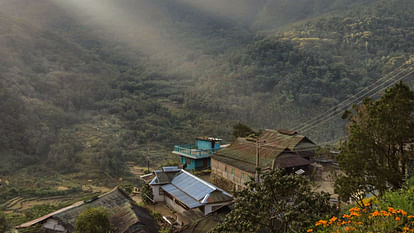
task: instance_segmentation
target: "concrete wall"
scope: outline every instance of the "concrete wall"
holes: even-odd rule
[[[200,140],[196,140],[196,145],[197,149],[204,150],[208,150],[213,148],[212,146],[212,142],[210,141]],[[218,141],[214,143],[214,149],[220,149],[221,141]]]
[[[211,165],[210,158],[197,159],[193,159],[182,156],[180,159],[181,164],[185,165],[186,163],[186,170],[195,170],[206,169],[210,168],[210,163]],[[207,167],[204,167],[204,161],[207,161]],[[187,160],[191,161],[190,162],[188,165]]]
[[[181,156],[181,163],[182,165],[186,165],[186,170],[195,170],[196,168],[196,161],[193,159],[187,157]]]
[[[254,178],[254,174],[252,173],[247,172],[235,167],[228,164],[226,164],[214,159],[214,155],[211,159],[211,172],[213,176],[217,176],[226,180],[234,184],[234,188],[237,190],[244,188],[247,181],[249,181],[249,177],[250,177]]]
[[[47,231],[50,230],[52,232],[57,232],[55,233],[62,232],[67,232],[64,226],[60,225],[58,221],[54,219],[48,219],[43,225],[43,229],[44,227]]]
[[[185,211],[187,210],[185,209],[179,205],[173,200],[167,196],[165,196],[165,201],[168,206],[173,209],[177,212],[181,214]]]
[[[201,159],[195,160],[195,168],[198,169],[206,169],[210,168],[210,160],[212,159],[208,158],[205,158]],[[206,161],[207,165],[208,166],[204,167],[204,161]]]
[[[196,140],[196,145],[197,149],[203,150],[207,150],[212,149],[212,143],[209,141],[200,140]]]
[[[153,197],[154,201],[156,202],[160,202],[164,201],[164,195],[160,195],[160,186],[158,185],[152,185]]]

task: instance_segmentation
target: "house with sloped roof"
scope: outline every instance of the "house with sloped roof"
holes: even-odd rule
[[[164,202],[182,216],[197,216],[202,217],[232,203],[233,199],[232,195],[183,169],[179,169],[178,167],[164,167],[160,170],[154,171],[155,176],[149,184],[152,188],[153,192],[153,197],[155,202]]]
[[[129,195],[119,188],[116,188],[109,192],[87,201],[81,201],[26,223],[20,225],[15,228],[19,231],[25,231],[32,229],[40,229],[40,232],[55,233],[69,233],[74,232],[75,221],[78,215],[83,211],[89,208],[102,207],[108,210],[109,214],[109,219],[113,228],[114,233],[158,233],[158,227],[150,212],[146,209],[137,205],[129,196]]]
[[[238,138],[228,147],[216,152],[212,157],[211,164],[211,173],[214,179],[218,179],[228,183],[236,189],[240,189],[245,187],[245,183],[251,179],[254,179],[257,165],[262,172],[278,168],[283,169],[288,173],[293,172],[302,173],[307,171],[310,164],[310,160],[314,155],[317,148],[317,145],[305,136],[301,135],[294,131],[284,130],[270,130],[268,129],[263,131],[259,137],[254,139],[248,138]],[[256,158],[258,152],[258,162]]]

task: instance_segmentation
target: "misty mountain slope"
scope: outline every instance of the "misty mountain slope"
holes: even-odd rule
[[[194,136],[207,135],[230,138],[231,125],[241,120],[257,128],[291,128],[334,105],[400,64],[412,54],[413,5],[409,0],[394,0],[389,2],[361,0],[356,1],[340,0],[327,3],[323,1],[240,1],[240,6],[232,7],[233,0],[223,1],[183,0],[165,1],[131,0],[113,1],[79,0],[57,1],[53,0],[21,1],[3,0],[0,4],[0,88],[1,108],[6,110],[0,114],[1,150],[5,163],[0,163],[2,173],[13,173],[17,169],[33,164],[47,164],[52,171],[63,173],[91,171],[119,176],[125,175],[125,161],[135,161],[144,164],[148,144],[159,153],[152,155],[155,162],[165,160],[172,145],[191,141]],[[308,133],[315,140],[324,141],[342,136],[343,122],[339,119]],[[294,27],[285,25],[284,31],[280,31],[281,22],[296,23]],[[258,19],[266,23],[259,27]]]
[[[118,68],[101,60],[94,54],[52,32],[34,26],[2,15],[0,23],[1,40],[0,55],[2,59],[0,65],[1,74],[0,87],[1,98],[0,133],[2,140],[0,147],[2,164],[0,170],[4,173],[13,172],[18,168],[34,164],[38,165],[46,163],[51,170],[55,169],[60,172],[67,172],[93,168],[100,169],[112,169],[111,172],[119,172],[123,165],[114,166],[109,164],[126,159],[121,156],[124,151],[134,150],[134,148],[126,148],[121,152],[104,151],[116,148],[120,137],[127,137],[126,122],[139,120],[140,125],[146,128],[146,132],[156,138],[155,132],[163,132],[157,127],[171,127],[169,122],[175,118],[163,106],[143,95],[135,95],[128,90],[126,75],[120,75]],[[91,136],[90,130],[99,131],[96,136]],[[131,137],[127,143],[131,145],[138,142],[129,142],[135,139]],[[109,156],[109,162],[103,159]],[[117,127],[114,132],[112,125]],[[163,89],[160,84],[157,89]],[[115,143],[113,147],[108,142]]]
[[[413,55],[413,2],[403,0],[399,1],[381,2],[373,5],[319,18],[282,32],[277,32],[255,42],[243,49],[226,55],[215,70],[220,79],[201,82],[192,94],[190,106],[196,107],[198,102],[216,97],[219,101],[210,104],[211,110],[219,106],[225,106],[227,112],[235,113],[235,118],[254,123],[257,127],[278,128],[293,128],[313,116],[337,104],[342,100],[378,79],[400,65]],[[339,117],[324,125],[319,125],[311,131],[305,132],[318,140],[341,137],[344,122]],[[216,86],[215,90],[209,87]],[[200,95],[196,93],[209,93]]]

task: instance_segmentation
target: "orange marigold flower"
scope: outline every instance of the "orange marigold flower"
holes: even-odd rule
[[[400,208],[397,212],[405,216],[406,214],[407,216],[407,212],[401,209]]]
[[[397,221],[401,220],[400,217],[396,217],[395,220]]]
[[[360,210],[360,208],[356,207],[354,207],[348,210],[351,212],[359,212]]]
[[[307,232],[313,232],[313,229],[308,229]]]
[[[409,229],[409,227],[404,227],[403,229],[404,231],[408,231]]]
[[[351,215],[352,216],[356,216],[357,217],[362,216],[360,214],[355,212],[351,212],[350,216]]]
[[[320,221],[316,222],[315,226],[323,225],[327,225],[328,222],[325,220],[318,220]]]
[[[408,216],[409,219],[414,218],[414,216],[412,215]]]
[[[329,220],[330,223],[335,222],[338,218],[335,216],[334,216],[330,219]]]
[[[362,222],[359,222],[356,224],[361,225],[362,225]]]
[[[380,213],[377,209],[375,212],[371,213],[371,216],[375,216],[374,217],[379,215]]]
[[[363,204],[365,205],[363,206],[367,207],[371,205],[370,202],[367,202]]]
[[[345,227],[346,232],[347,231],[350,231],[350,227]]]

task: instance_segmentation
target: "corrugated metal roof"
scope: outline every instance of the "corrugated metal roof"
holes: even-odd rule
[[[200,179],[195,177],[187,172],[183,172],[177,176],[173,179],[171,183],[178,188],[193,198],[199,201],[200,201],[208,194],[218,189],[214,186]]]
[[[178,189],[178,188],[171,184],[168,184],[161,187],[166,192],[170,194],[183,203],[191,209],[194,208],[201,206],[202,204],[184,192]]]
[[[181,170],[176,166],[170,166],[168,167],[162,167],[162,171],[167,172],[177,172]]]

